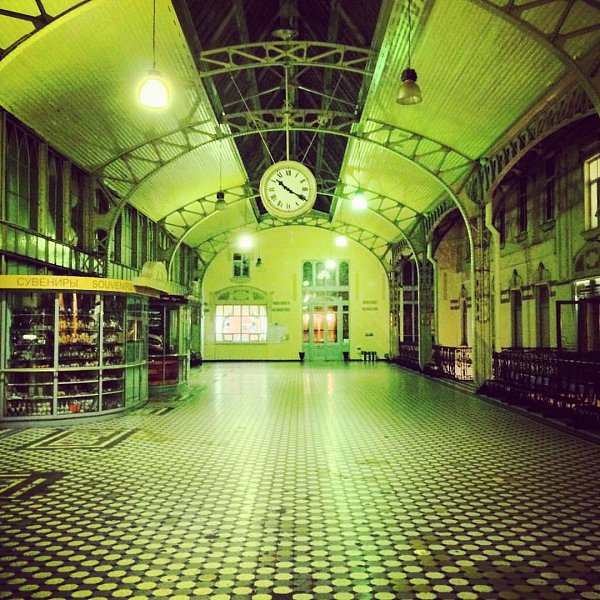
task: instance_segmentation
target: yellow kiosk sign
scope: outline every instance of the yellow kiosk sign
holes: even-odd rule
[[[29,290],[50,290],[91,291],[121,293],[141,293],[131,281],[114,279],[55,275],[0,275],[0,289]]]

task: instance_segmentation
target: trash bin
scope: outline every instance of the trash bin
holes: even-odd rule
[[[305,352],[299,352],[299,359],[301,363],[304,362],[305,354]]]

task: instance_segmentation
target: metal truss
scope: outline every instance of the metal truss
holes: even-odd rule
[[[272,217],[265,218],[258,223],[258,230],[269,229],[276,227],[298,226],[298,225],[325,229],[345,236],[360,244],[378,258],[386,270],[389,270],[389,260],[385,259],[390,249],[390,244],[384,239],[371,232],[352,225],[330,222],[327,217],[321,216],[312,213],[303,217],[296,219],[291,223],[281,221]],[[237,229],[244,229],[240,227],[217,235],[195,247],[203,263],[207,265],[223,250],[229,246],[229,236]]]
[[[557,101],[535,116],[531,122],[491,156],[481,159],[467,181],[466,190],[470,198],[475,202],[480,204],[485,202],[490,192],[505,175],[525,154],[546,137],[570,123],[586,116],[594,114],[595,110],[589,97],[581,87],[574,87],[557,99]]]
[[[320,110],[292,110],[284,111],[278,110],[230,114],[223,126],[229,133],[217,131],[214,124],[206,121],[195,123],[168,133],[129,150],[100,168],[98,172],[102,181],[120,194],[124,201],[131,195],[136,186],[152,175],[155,171],[186,154],[214,141],[285,130],[288,120],[290,130],[316,132],[321,134],[342,136],[347,138],[376,144],[410,161],[422,170],[435,178],[450,195],[454,196],[453,185],[471,169],[473,161],[468,157],[436,141],[413,132],[374,120],[366,120],[359,128],[354,113],[333,112]]]
[[[178,241],[171,254],[170,262],[180,246],[195,229],[200,226],[212,215],[216,213],[216,193],[195,200],[167,215],[160,222]],[[385,264],[385,258],[389,244],[379,236],[365,229],[353,225],[331,222],[328,216],[313,211],[301,218],[294,220],[293,225],[304,225],[324,228],[338,232],[352,239],[372,252]],[[402,228],[403,223],[413,220],[418,213],[394,199],[360,187],[367,200],[371,209],[376,211],[378,216],[399,229],[398,238],[404,235]],[[258,197],[247,184],[224,190],[226,206]],[[207,264],[219,252],[224,248],[220,241],[223,234],[218,235],[203,242],[198,247],[201,258]],[[290,226],[289,222],[276,219],[270,215],[265,215],[257,222],[260,230],[276,226]],[[330,180],[319,183],[320,193],[333,196],[339,185],[338,181]],[[337,196],[348,199],[359,189],[355,186],[342,184],[342,190]]]
[[[200,52],[197,63],[201,68],[198,77],[203,78],[239,70],[289,65],[343,70],[365,75],[372,72],[375,55],[372,50],[363,48],[325,42],[301,41],[265,41],[265,42],[245,44],[214,49]]]
[[[539,42],[569,68],[575,75],[590,98],[596,110],[600,114],[600,48],[600,4],[599,0],[571,0],[560,2],[553,0],[502,0],[470,0],[476,4],[505,20]],[[581,23],[576,29],[574,23]],[[591,46],[589,40],[596,40]]]
[[[77,8],[89,2],[91,0],[73,0],[73,5],[57,15],[49,14],[45,7],[45,4],[55,6],[57,2],[51,2],[44,0],[35,0],[37,11],[36,13],[32,6],[33,2],[21,2],[20,4],[27,5],[23,8],[28,12],[22,12],[18,10],[11,10],[0,8],[0,19],[5,20],[7,18],[12,25],[3,26],[3,31],[21,31],[23,22],[30,23],[33,30],[12,39],[8,45],[0,47],[0,60],[2,59],[19,45],[30,37],[35,34],[48,25],[59,19]],[[18,3],[11,3],[16,7]]]

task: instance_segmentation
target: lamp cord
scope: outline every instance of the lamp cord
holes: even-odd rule
[[[152,34],[152,38],[153,60],[153,70],[156,70],[156,0],[153,0],[153,13]]]
[[[343,71],[341,71],[337,82],[330,97],[329,97],[327,105],[324,111],[324,115],[326,114],[330,107],[342,79]],[[304,162],[321,128],[321,123],[319,123],[317,128],[314,133],[310,142],[304,153],[300,162]]]
[[[411,0],[408,0],[408,67],[410,70],[411,66],[411,33],[412,29],[411,8]]]
[[[253,123],[256,131],[259,135],[269,155],[273,164],[275,163],[275,161],[267,143],[249,106],[245,98],[241,92],[231,72],[229,74],[233,84],[237,91],[243,103],[245,108]]]

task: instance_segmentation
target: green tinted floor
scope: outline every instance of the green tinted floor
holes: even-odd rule
[[[597,493],[600,470],[600,446],[405,370],[384,364],[207,364],[194,372],[190,386],[178,395],[162,398],[131,414],[102,422],[72,427],[0,431],[1,467],[0,598],[171,598],[335,600],[415,598],[424,599],[545,599],[600,598],[600,504]]]

